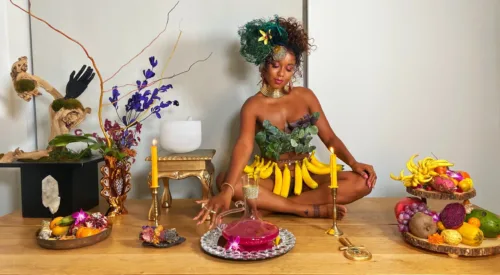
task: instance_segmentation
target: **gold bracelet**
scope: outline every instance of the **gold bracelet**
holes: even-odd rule
[[[221,186],[221,187],[225,185],[228,185],[232,190],[232,196],[234,196],[235,191],[233,186],[228,183],[223,183]]]

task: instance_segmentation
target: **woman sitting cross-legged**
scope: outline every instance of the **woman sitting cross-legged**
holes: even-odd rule
[[[334,133],[315,94],[310,89],[292,86],[292,79],[299,69],[304,55],[311,50],[307,35],[302,26],[292,18],[285,19],[277,17],[270,20],[259,19],[249,22],[240,29],[241,45],[240,52],[246,60],[259,66],[262,80],[262,86],[259,92],[247,99],[241,109],[240,134],[232,153],[232,158],[228,172],[219,174],[216,181],[220,193],[206,201],[197,201],[204,206],[194,219],[200,224],[210,215],[215,215],[230,208],[231,200],[243,200],[241,179],[252,157],[254,140],[260,148],[260,158],[253,163],[263,164],[262,170],[273,173],[263,173],[259,183],[260,189],[257,201],[259,210],[292,214],[304,217],[321,218],[331,217],[333,210],[331,193],[329,188],[330,178],[329,174],[322,173],[314,174],[315,168],[306,169],[312,165],[318,168],[322,166],[313,155],[315,148],[309,144],[316,133],[327,148],[334,148],[336,155],[350,167],[353,171],[338,171],[338,204],[343,205],[359,200],[370,193],[375,184],[377,177],[372,166],[358,162],[350,153],[344,144]],[[290,185],[276,186],[276,176],[281,177],[287,169],[291,176]],[[294,179],[296,167],[303,173],[305,169],[311,177],[297,185]],[[339,216],[345,215],[346,211],[345,206],[338,206]]]

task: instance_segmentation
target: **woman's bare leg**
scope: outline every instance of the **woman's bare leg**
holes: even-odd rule
[[[272,191],[274,183],[271,179],[260,180],[260,187],[258,201],[257,199],[258,208],[261,210],[298,215],[298,216],[320,218],[331,217],[333,210],[333,205],[330,203],[312,203],[310,204],[293,202],[293,200],[276,195]],[[234,186],[235,190],[233,200],[243,200],[243,195],[241,185],[241,183],[238,183]],[[221,173],[216,179],[216,183],[219,188],[224,181],[225,174]],[[343,216],[344,212],[342,209],[339,209],[339,216]]]

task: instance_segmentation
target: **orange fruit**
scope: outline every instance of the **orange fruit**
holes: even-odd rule
[[[479,219],[474,217],[470,217],[472,218],[469,218],[468,223],[478,228],[480,227],[481,223]]]
[[[445,175],[447,170],[447,167],[438,167],[433,170],[438,173],[440,175]]]
[[[458,171],[462,176],[465,180],[466,179],[470,178],[470,176],[467,172],[463,171]]]
[[[52,234],[55,236],[62,236],[67,234],[69,230],[69,226],[55,226],[52,230]]]
[[[62,217],[57,217],[53,219],[50,223],[50,229],[52,229],[57,226],[57,224],[64,218]]]
[[[89,237],[93,235],[97,234],[101,231],[99,229],[86,227],[83,227],[79,228],[76,234],[77,239],[78,238],[82,238]]]

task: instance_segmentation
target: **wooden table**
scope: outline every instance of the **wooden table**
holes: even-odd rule
[[[169,179],[184,179],[190,177],[196,177],[199,179],[202,186],[202,198],[207,199],[213,195],[212,185],[214,180],[214,167],[212,160],[216,152],[214,149],[200,149],[187,153],[166,153],[163,151],[158,152],[158,179],[162,179],[164,185],[164,189],[161,201],[161,207],[168,208],[172,206],[172,199],[169,184]],[[147,156],[146,161],[151,161],[151,156]],[[151,171],[148,176],[151,177]]]
[[[272,260],[257,262],[236,262],[222,260],[203,253],[199,243],[200,237],[206,232],[207,224],[197,227],[192,219],[200,208],[191,200],[175,200],[176,208],[162,209],[161,224],[176,228],[188,240],[179,246],[163,250],[142,247],[137,237],[142,225],[147,224],[147,214],[151,204],[151,200],[135,201],[126,201],[130,214],[114,218],[115,226],[111,235],[108,239],[93,246],[74,250],[62,251],[47,250],[37,246],[34,235],[40,223],[40,219],[22,219],[20,211],[0,218],[0,274],[252,274],[446,274],[500,274],[500,256],[452,259],[446,255],[430,253],[410,246],[405,243],[398,232],[393,213],[393,207],[397,198],[367,198],[348,206],[348,216],[339,225],[353,243],[365,246],[374,255],[370,262],[354,262],[346,259],[338,250],[339,244],[335,237],[326,235],[325,231],[330,227],[332,221],[325,219],[306,219],[289,216],[269,216],[265,219],[290,230],[297,238],[296,246],[288,254]],[[431,207],[442,206],[441,202],[430,201]],[[107,205],[101,202],[99,210],[105,212]]]

